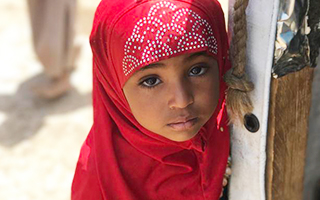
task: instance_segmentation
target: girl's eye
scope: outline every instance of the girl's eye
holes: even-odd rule
[[[156,86],[161,82],[159,78],[153,77],[149,77],[151,78],[148,78],[142,81],[140,84],[141,85],[145,87],[147,87],[151,88]]]
[[[194,67],[190,70],[189,75],[192,76],[198,76],[202,75],[206,72],[208,68],[207,67],[203,67],[197,66],[195,67]]]

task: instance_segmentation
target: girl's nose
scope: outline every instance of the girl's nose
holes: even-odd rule
[[[194,98],[193,94],[192,89],[188,84],[182,81],[179,82],[174,84],[173,84],[169,92],[169,99],[168,104],[170,109],[185,108],[194,103]]]

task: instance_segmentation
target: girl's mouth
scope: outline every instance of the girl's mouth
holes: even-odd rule
[[[176,131],[184,131],[190,129],[197,123],[198,119],[197,117],[195,118],[193,118],[186,121],[185,122],[171,123],[166,126],[168,126]]]

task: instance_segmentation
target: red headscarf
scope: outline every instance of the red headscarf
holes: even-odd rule
[[[227,125],[227,116],[224,102],[226,86],[221,76],[231,67],[228,60],[228,43],[223,14],[220,4],[214,0],[102,0],[96,12],[90,40],[93,53],[93,94],[94,124],[81,150],[80,156],[72,185],[72,200],[117,200],[163,200],[167,199],[182,200],[218,199],[222,188],[222,182],[229,153],[229,133]],[[217,59],[220,72],[220,99],[214,114],[194,138],[183,142],[172,141],[146,129],[139,124],[132,114],[123,92],[122,88],[127,79],[137,70],[148,64],[186,53],[198,52],[205,51]]]

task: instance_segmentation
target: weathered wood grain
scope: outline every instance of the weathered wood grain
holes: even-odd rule
[[[311,102],[311,88],[313,77],[313,69],[309,68],[306,68],[300,71],[290,74],[278,79],[272,79],[271,84],[270,102],[268,128],[267,156],[266,189],[267,200],[302,200],[303,190],[303,179],[308,127],[308,120]]]

